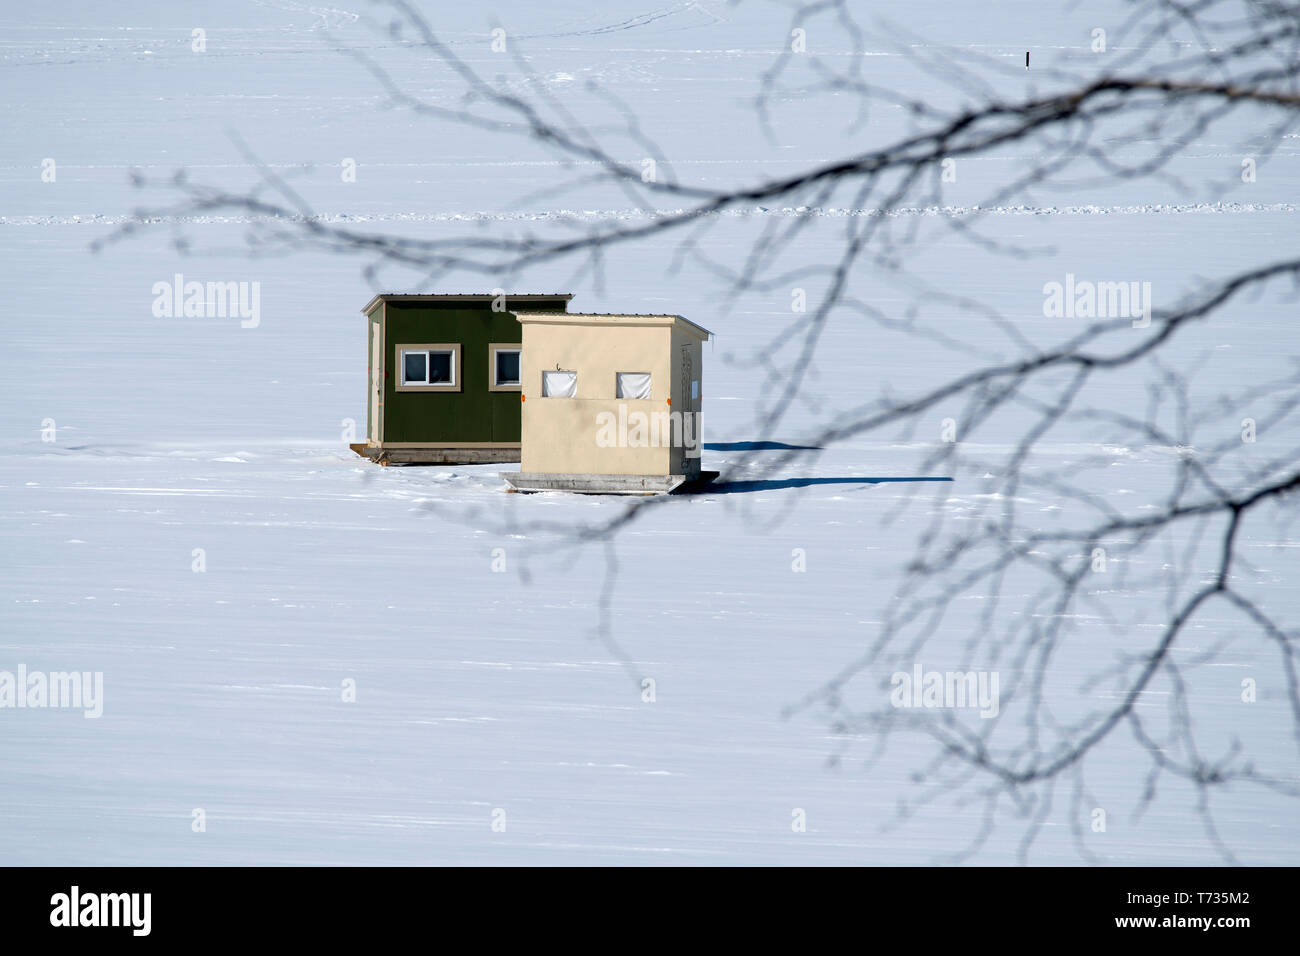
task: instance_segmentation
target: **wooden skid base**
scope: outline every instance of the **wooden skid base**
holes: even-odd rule
[[[717,478],[718,472],[701,472],[698,478],[689,478],[685,475],[623,475],[563,474],[502,472],[501,476],[514,492],[562,491],[586,494],[653,495],[692,490]]]
[[[507,448],[437,448],[390,446],[380,447],[358,442],[348,446],[357,454],[382,465],[398,463],[407,464],[457,464],[516,463],[521,460],[519,447]]]

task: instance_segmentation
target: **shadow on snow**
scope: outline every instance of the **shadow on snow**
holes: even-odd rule
[[[744,493],[837,484],[869,484],[919,482],[952,482],[952,477],[924,476],[913,477],[802,477],[779,479],[739,480],[712,483],[702,490],[708,494]]]

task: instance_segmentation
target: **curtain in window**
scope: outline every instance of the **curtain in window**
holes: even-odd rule
[[[577,375],[576,371],[543,371],[543,386],[542,393],[544,397],[576,397],[576,385]]]
[[[617,392],[617,397],[621,399],[651,399],[651,374],[638,372],[622,372],[616,374]]]

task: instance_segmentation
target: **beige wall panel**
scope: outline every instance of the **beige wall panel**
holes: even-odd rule
[[[561,474],[695,474],[699,459],[686,459],[681,447],[670,447],[668,412],[689,410],[690,378],[700,379],[702,353],[699,338],[663,317],[652,317],[641,323],[634,317],[568,316],[521,317],[523,347],[522,472]],[[632,414],[642,412],[661,426],[658,447],[600,446],[600,413],[609,413],[620,423],[620,405],[626,407],[629,427],[626,431],[615,424],[615,435],[631,437]],[[577,398],[542,398],[542,371],[559,369],[577,371]],[[621,400],[616,397],[617,372],[649,372],[653,378],[649,400]],[[690,357],[689,378],[683,375],[683,348]]]

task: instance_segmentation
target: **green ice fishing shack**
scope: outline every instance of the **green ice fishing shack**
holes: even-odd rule
[[[491,463],[520,461],[521,421],[521,333],[515,312],[565,312],[572,294],[376,294],[362,310],[367,322],[368,352],[367,440],[349,446],[360,455],[380,463]]]

